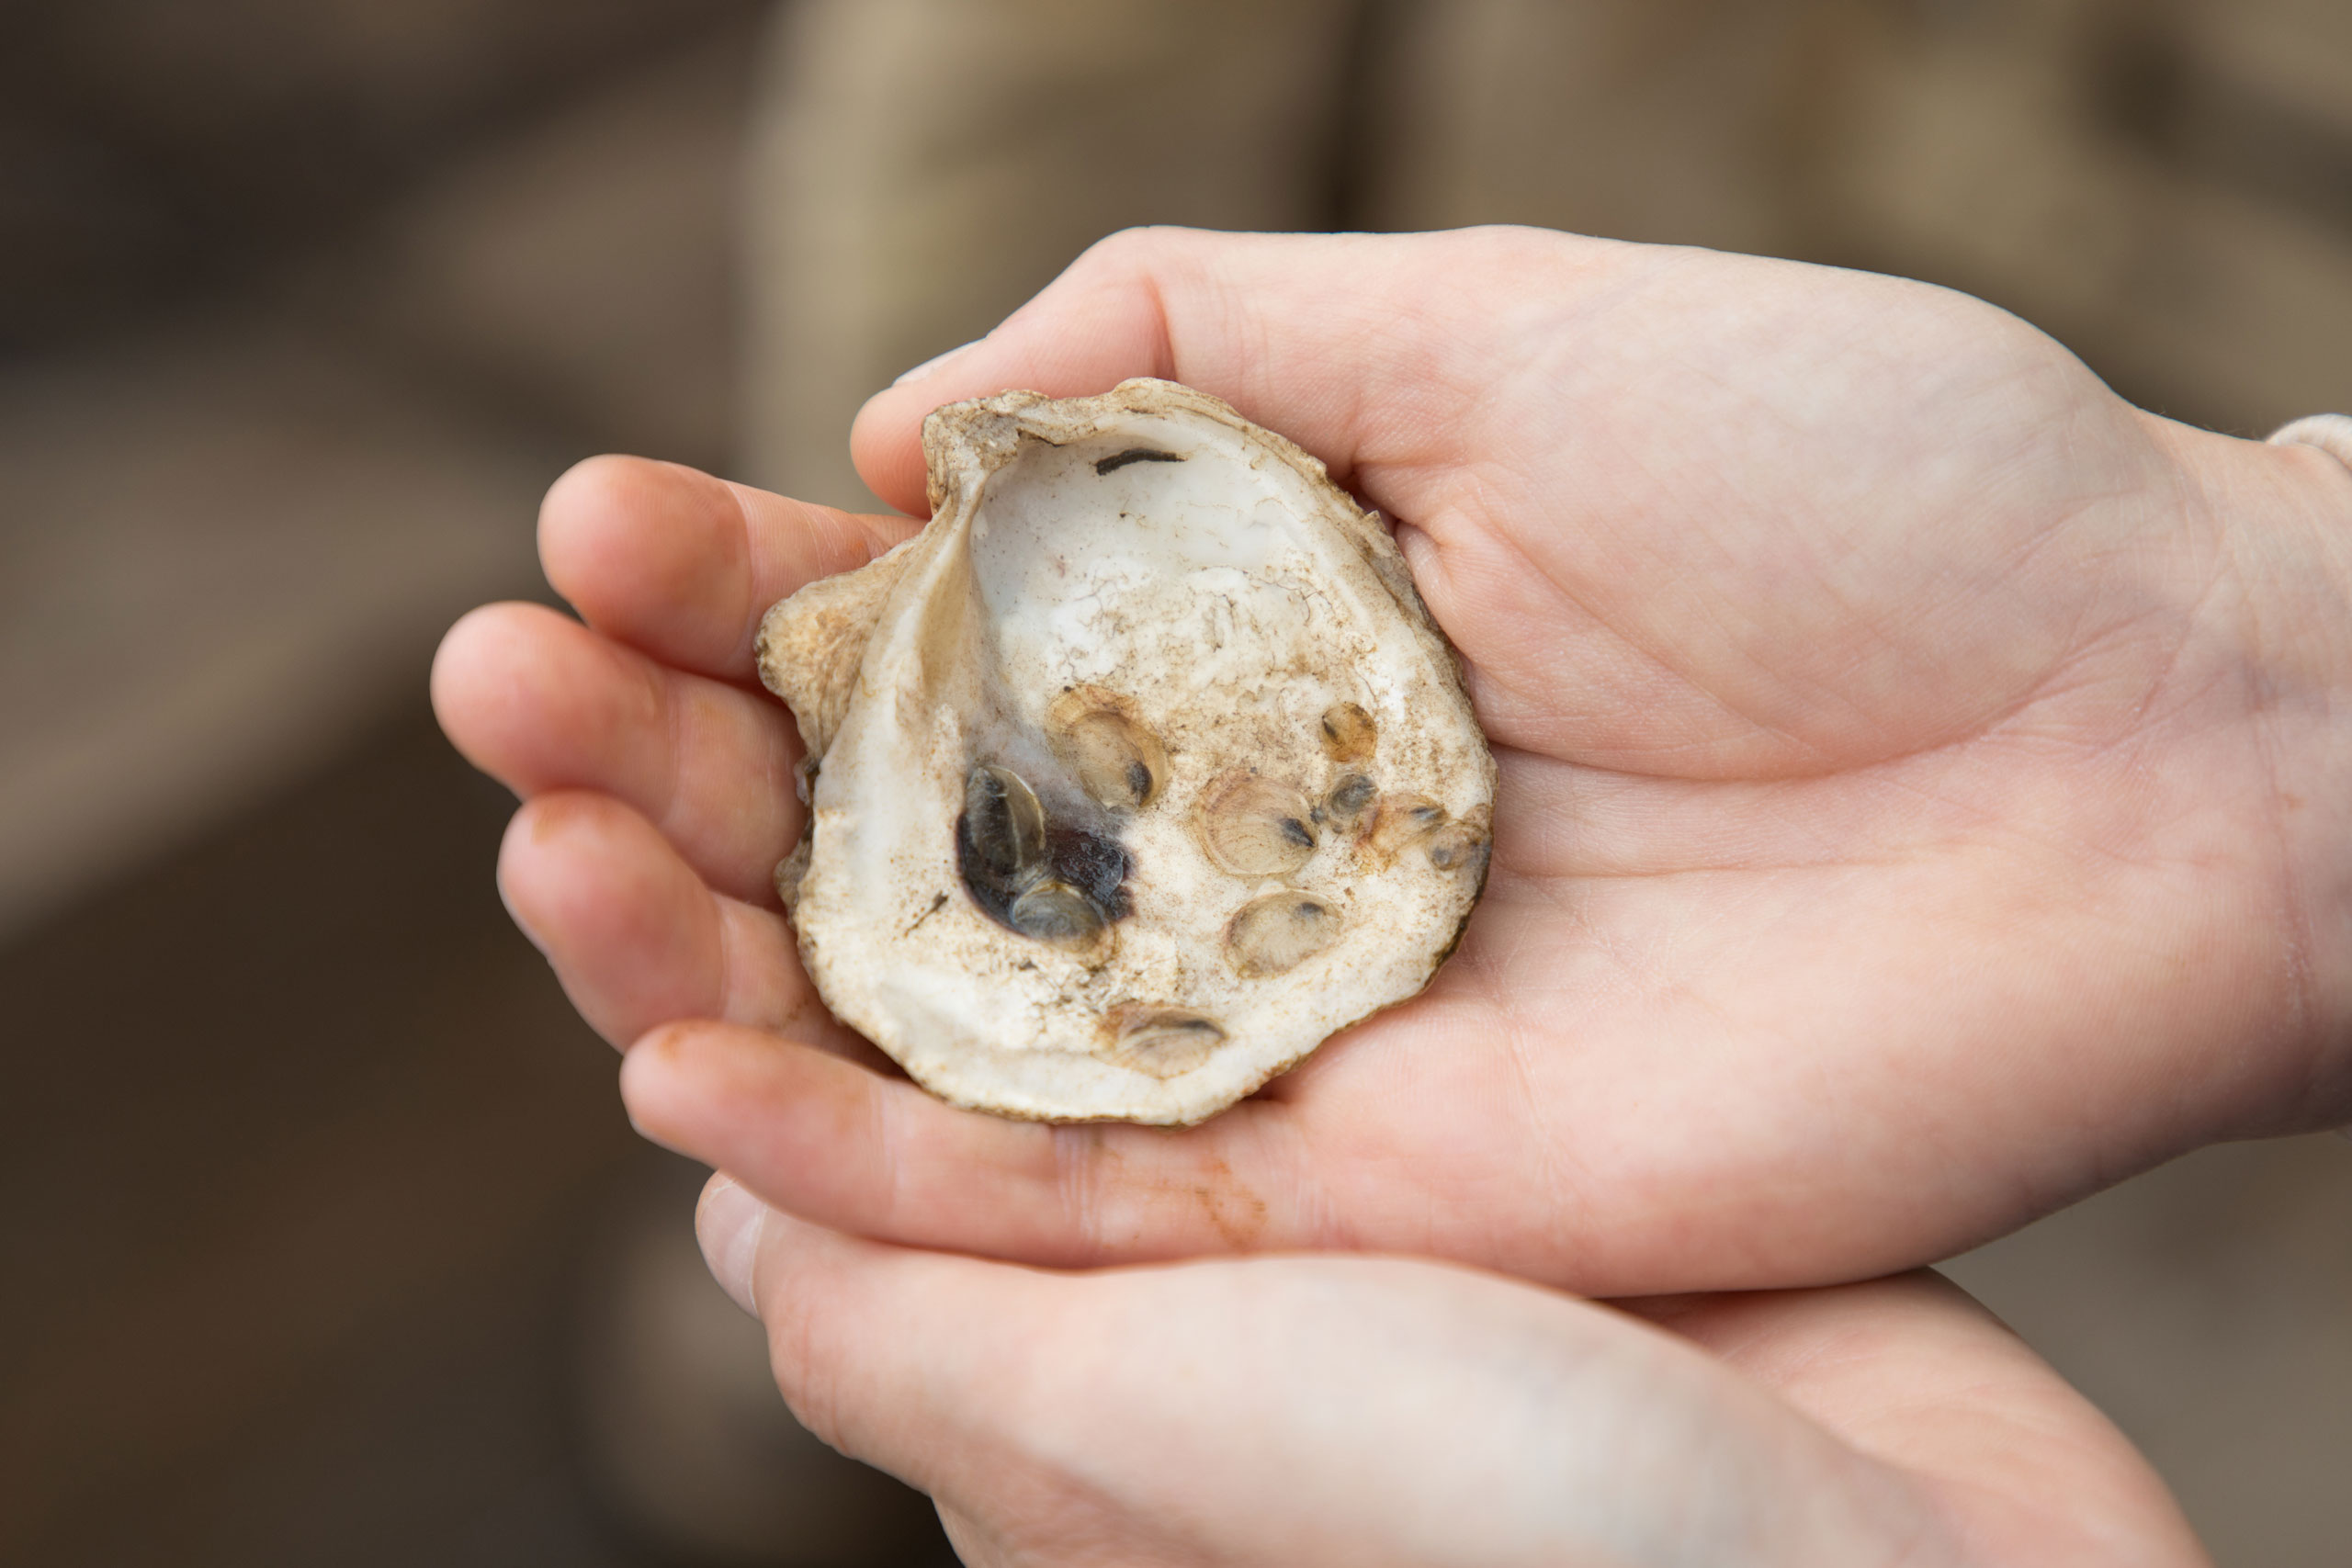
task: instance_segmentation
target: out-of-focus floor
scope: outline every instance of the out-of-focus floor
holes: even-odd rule
[[[2352,1141],[2326,1134],[2212,1148],[2184,1158],[1944,1266],[1947,1273],[1993,1308],[2139,1443],[2175,1490],[2220,1563],[2234,1568],[2330,1568],[2352,1558],[2352,1504],[2343,1482],[2352,1468]]]
[[[441,626],[472,602],[537,592],[530,521],[538,491],[571,458],[611,446],[718,464],[728,447],[729,197],[756,6],[707,0],[656,26],[620,3],[503,9],[606,42],[522,108],[481,119],[307,243],[237,260],[237,282],[24,345],[0,363],[0,998],[8,1070],[0,1114],[0,1564],[659,1563],[604,1430],[627,1402],[599,1377],[626,1303],[686,1280],[684,1315],[735,1397],[759,1399],[757,1331],[691,1269],[691,1170],[635,1143],[613,1096],[613,1064],[500,909],[490,874],[509,801],[447,751],[422,707],[424,666]],[[2206,1151],[1951,1265],[2149,1450],[2224,1564],[2341,1568],[2352,1517],[2352,1142],[2316,1137]],[[711,1472],[728,1447],[782,1473],[789,1440],[750,1424],[662,1439]],[[909,1565],[941,1560],[920,1508],[892,1517]],[[117,23],[171,10],[159,0],[54,9]],[[648,1271],[618,1241],[650,1227],[677,1249]],[[407,26],[472,14],[457,0],[419,1]],[[220,16],[303,7],[241,0]]]

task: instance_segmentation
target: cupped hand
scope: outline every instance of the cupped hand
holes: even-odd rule
[[[1501,766],[1491,883],[1464,946],[1424,997],[1345,1033],[1254,1100],[1192,1132],[1012,1124],[949,1110],[863,1060],[799,974],[766,874],[797,834],[789,717],[751,685],[751,633],[765,605],[811,577],[863,563],[913,525],[842,516],[651,465],[605,461],[558,486],[542,523],[549,576],[589,624],[514,606],[480,613],[451,635],[435,676],[444,723],[468,754],[529,796],[502,863],[507,897],[593,1021],[632,1051],[623,1083],[639,1124],[806,1218],[876,1238],[1073,1266],[1256,1248],[1356,1248],[1446,1257],[1600,1294],[1801,1284],[1871,1276],[1942,1256],[2202,1141],[2352,1117],[2346,977],[2347,564],[2327,514],[2352,512],[2352,479],[2321,457],[2209,436],[2138,413],[2041,333],[1968,298],[1902,281],[1781,263],[1509,231],[1406,238],[1248,238],[1151,231],[1104,244],[993,335],[870,403],[855,434],[862,470],[896,504],[921,504],[920,416],[938,403],[1015,386],[1073,396],[1143,373],[1186,380],[1299,441],[1394,522],[1427,602],[1457,647]]]
[[[846,1238],[769,1211],[723,1176],[707,1193],[700,1229],[715,1272],[767,1326],[775,1371],[797,1416],[821,1436],[932,1494],[964,1562],[980,1568],[1156,1564],[1657,1568],[1736,1562],[1754,1568],[2183,1568],[2206,1562],[2162,1485],[2109,1424],[1963,1294],[1931,1274],[1793,1294],[1658,1300],[1623,1313],[1457,1266],[1385,1258],[1262,1258],[1065,1275]]]

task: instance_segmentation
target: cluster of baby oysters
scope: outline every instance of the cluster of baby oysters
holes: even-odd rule
[[[793,707],[808,748],[808,836],[777,874],[809,972],[829,1007],[946,1100],[1036,1119],[1194,1122],[1234,1102],[1349,1023],[1421,990],[1457,940],[1483,885],[1495,773],[1447,647],[1432,627],[1391,539],[1302,451],[1206,396],[1168,382],[1132,381],[1102,397],[1057,401],[1018,392],[938,410],[924,427],[934,518],[919,536],[863,570],[811,585],[769,612],[759,640],[763,677]]]

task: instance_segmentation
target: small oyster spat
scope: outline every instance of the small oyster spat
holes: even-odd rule
[[[1303,451],[1212,398],[1171,383],[1141,379],[1085,400],[1012,393],[935,411],[923,431],[934,517],[920,536],[865,569],[808,587],[769,612],[757,642],[763,679],[792,706],[806,742],[810,833],[777,874],[810,976],[829,1007],[944,1100],[1031,1119],[1194,1123],[1244,1097],[1340,1029],[1420,991],[1457,941],[1484,885],[1495,773],[1448,647],[1432,626],[1390,537]]]

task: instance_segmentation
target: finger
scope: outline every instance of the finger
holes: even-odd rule
[[[918,525],[903,518],[863,516],[775,496],[677,466],[628,457],[600,457],[582,462],[556,481],[541,506],[539,549],[549,581],[592,626],[665,663],[726,680],[747,681],[754,674],[752,638],[764,610],[810,581],[864,565],[910,534]]]
[[[921,1253],[840,1236],[772,1212],[722,1177],[707,1190],[697,1225],[715,1274],[763,1318],[780,1387],[813,1430],[937,1495],[994,1561],[1650,1562],[1732,1560],[1772,1564],[1884,1561],[1888,1543],[1950,1545],[1921,1495],[1688,1348],[1614,1314],[1521,1284],[1446,1266],[1386,1259],[1271,1258],[1070,1277]]]
[[[1494,299],[1523,299],[1557,310],[1565,289],[1602,290],[1629,266],[1657,265],[1666,252],[1531,230],[1487,230],[1425,236],[1264,236],[1153,229],[1117,234],[1089,250],[1049,288],[983,340],[867,402],[854,428],[853,451],[865,481],[891,505],[920,511],[925,496],[919,427],[925,413],[944,403],[1017,387],[1062,397],[1100,392],[1132,376],[1166,377],[1215,394],[1321,457],[1340,480],[1377,496],[1382,472],[1438,462],[1438,443],[1493,394],[1498,371],[1492,347],[1512,336],[1510,322],[1496,321]]]
[[[940,1453],[963,1401],[909,1365],[915,1357],[888,1358],[875,1353],[893,1339],[910,1348],[918,1337],[944,1371],[958,1359],[955,1325],[1001,1312],[1006,1280],[961,1259],[860,1240],[797,1221],[762,1203],[727,1174],[709,1180],[696,1210],[696,1232],[713,1276],[742,1307],[767,1325],[779,1388],[802,1423],[831,1443],[929,1492],[941,1476]],[[936,1310],[947,1301],[956,1303],[953,1314]]]
[[[1945,1278],[1925,1269],[1883,1280],[1827,1289],[1674,1298],[1622,1303],[1626,1309],[1694,1343],[1874,1458],[1908,1471],[1936,1476],[1964,1476],[2009,1498],[2012,1507],[1984,1526],[1987,1562],[2096,1561],[2102,1548],[2122,1562],[2203,1562],[2170,1491],[2120,1430],[1989,1312]],[[2071,1553],[2052,1550],[2052,1529],[2078,1535]]]
[[[537,796],[517,813],[502,845],[498,882],[510,911],[548,958],[574,1004],[593,1027],[615,1044],[625,1044],[660,1023],[684,1017],[706,1017],[776,1028],[821,1015],[781,916],[713,893],[650,823],[618,801],[592,792],[559,791]]]
[[[656,826],[703,881],[731,897],[772,908],[772,871],[799,835],[802,816],[791,776],[800,750],[788,714],[773,700],[708,678],[678,672],[542,606],[504,604],[472,612],[449,631],[435,661],[431,689],[444,729],[468,759],[526,797],[571,788],[616,797]]]
[[[1312,1186],[1295,1122],[1283,1105],[1250,1101],[1204,1126],[1180,1133],[1125,1125],[1048,1126],[957,1111],[901,1078],[888,1078],[753,1029],[680,1021],[634,1044],[622,1069],[622,1092],[633,1121],[650,1138],[735,1175],[767,1201],[830,1227],[900,1243],[1069,1266],[1344,1243],[1320,1227],[1330,1206]]]

